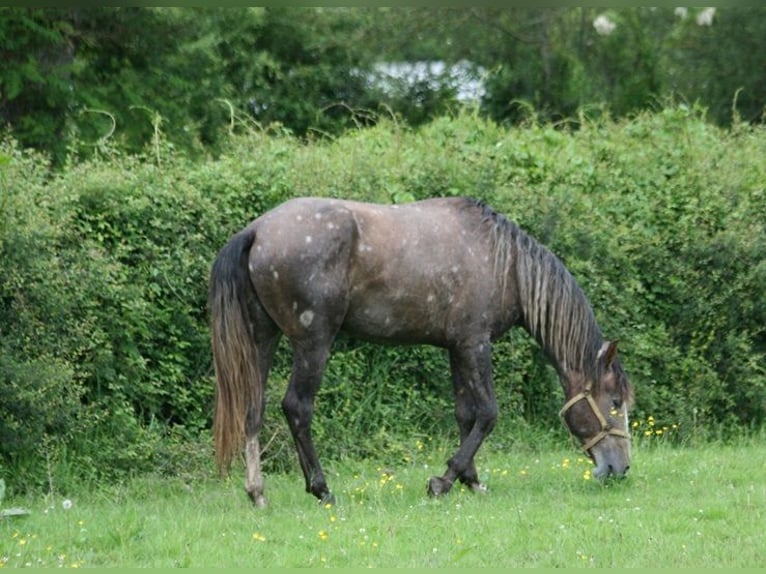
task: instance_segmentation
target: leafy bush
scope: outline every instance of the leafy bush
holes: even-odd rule
[[[19,488],[82,478],[95,479],[151,470],[179,473],[209,456],[213,389],[206,306],[208,272],[217,250],[252,218],[280,202],[297,195],[334,196],[391,203],[442,195],[464,195],[485,199],[555,251],[581,283],[607,336],[621,339],[620,348],[637,393],[635,417],[679,425],[674,435],[679,440],[762,427],[766,410],[765,332],[766,225],[766,138],[762,128],[739,125],[726,132],[708,124],[701,110],[674,107],[622,121],[583,122],[577,130],[533,122],[510,130],[468,115],[439,119],[416,130],[385,121],[330,141],[305,142],[281,133],[253,132],[232,136],[219,158],[194,163],[162,144],[145,156],[125,156],[115,149],[53,173],[42,156],[19,151],[11,140],[2,143],[0,214],[0,444],[1,473]],[[447,364],[443,351],[424,347],[380,347],[340,338],[317,400],[315,435],[323,457],[373,456],[394,462],[408,458],[413,436],[457,438]],[[519,329],[495,343],[494,364],[501,418],[491,441],[505,448],[533,433],[565,435],[556,415],[563,399],[556,377],[534,342]],[[264,441],[271,470],[295,466],[293,447],[278,405],[289,375],[290,350],[284,341],[270,380]]]

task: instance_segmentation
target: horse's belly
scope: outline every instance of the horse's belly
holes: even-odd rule
[[[446,344],[446,332],[447,314],[435,300],[422,300],[410,297],[406,293],[393,291],[389,293],[368,294],[364,297],[356,299],[352,297],[342,329],[357,337],[380,342],[415,344],[419,343]]]

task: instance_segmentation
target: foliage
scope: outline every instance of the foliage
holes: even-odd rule
[[[117,132],[121,148],[136,152],[166,132],[172,134],[172,143],[194,153],[214,152],[232,110],[251,113],[255,120],[265,123],[282,122],[301,134],[310,128],[338,132],[351,117],[346,109],[335,105],[347,100],[359,101],[365,79],[353,71],[360,58],[342,46],[355,46],[356,18],[304,11],[298,16],[283,9],[244,8],[87,8],[59,9],[1,8],[0,37],[4,39],[2,52],[8,64],[0,73],[0,119],[12,126],[16,137],[25,145],[50,152],[59,166],[71,151],[88,155]]]
[[[57,167],[65,164],[68,154],[91,155],[113,137],[122,149],[136,152],[163,139],[195,156],[216,155],[225,145],[228,129],[239,127],[234,118],[243,115],[262,126],[285,129],[299,136],[338,135],[350,127],[374,124],[381,113],[418,126],[462,106],[455,83],[433,74],[385,89],[374,73],[378,64],[469,64],[481,74],[485,95],[469,106],[497,123],[523,123],[530,108],[543,119],[553,121],[584,114],[628,117],[673,97],[706,106],[711,120],[723,126],[739,121],[763,122],[765,20],[763,7],[720,7],[707,20],[699,20],[706,9],[557,7],[372,8],[272,7],[155,8],[137,7],[0,8],[0,51],[4,64],[0,72],[0,121],[22,145],[49,153]]]
[[[741,121],[763,123],[766,118],[766,106],[763,95],[766,85],[766,55],[761,44],[766,32],[766,22],[763,17],[765,8],[759,7],[755,12],[741,6],[728,9],[716,9],[713,23],[709,26],[700,26],[697,20],[700,16],[700,9],[690,10],[679,26],[674,27],[665,39],[662,54],[662,68],[666,70],[670,83],[667,88],[689,99],[701,102],[708,108],[710,118],[724,124]]]
[[[7,140],[1,145],[0,251],[4,264],[0,271],[0,477],[30,488],[44,488],[52,475],[63,485],[78,479],[116,478],[153,469],[171,473],[212,454],[208,435],[213,397],[206,303],[207,279],[212,259],[228,237],[266,209],[296,195],[336,196],[392,203],[448,194],[483,198],[557,252],[582,285],[607,336],[617,338],[637,395],[634,417],[679,425],[671,440],[683,442],[762,427],[766,413],[766,301],[764,164],[766,141],[763,129],[740,124],[726,131],[706,121],[703,110],[679,105],[624,121],[579,119],[579,130],[534,121],[513,130],[468,114],[442,118],[414,130],[388,119],[333,139],[306,142],[280,131],[253,129],[246,120],[233,131],[217,158],[191,160],[162,139],[137,156],[105,143],[94,157],[52,172],[46,159]],[[442,436],[456,441],[447,362],[442,351],[426,348],[382,348],[343,338],[338,343],[318,398],[314,431],[324,459],[373,456],[395,462],[408,456],[412,437]],[[566,436],[556,416],[562,400],[557,378],[533,341],[520,329],[495,344],[494,359],[501,419],[490,441],[509,448],[532,432]],[[264,442],[269,470],[293,468],[296,458],[278,405],[289,375],[290,353],[284,341],[270,381]]]
[[[62,151],[53,143],[64,136],[67,118],[71,110],[70,84],[66,75],[74,53],[71,38],[74,32],[66,10],[49,8],[17,9],[1,7],[0,13],[0,54],[4,63],[0,72],[0,121],[2,126],[11,125],[22,142],[27,146],[41,150],[58,152]]]

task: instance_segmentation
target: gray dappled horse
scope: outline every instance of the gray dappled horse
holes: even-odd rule
[[[460,439],[459,447],[447,464],[446,473],[428,480],[430,495],[446,494],[457,479],[473,490],[484,490],[474,464],[474,455],[495,424],[497,408],[492,379],[492,342],[514,325],[522,325],[539,343],[559,374],[566,401],[560,415],[595,464],[594,477],[623,476],[631,464],[627,409],[632,400],[632,388],[618,358],[616,343],[605,340],[586,297],[568,270],[548,249],[484,203],[462,198],[437,198],[401,205],[380,205],[335,199],[297,198],[282,204],[251,222],[221,249],[212,267],[209,300],[212,344],[216,376],[216,403],[213,429],[218,467],[227,470],[244,443],[246,466],[246,491],[256,505],[265,505],[258,434],[263,422],[266,382],[280,335],[286,335],[293,349],[292,374],[282,404],[296,447],[307,490],[323,502],[333,502],[312,440],[311,425],[314,401],[335,338],[341,330],[364,340],[400,344],[430,344],[448,349]]]

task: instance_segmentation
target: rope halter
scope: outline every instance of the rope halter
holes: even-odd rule
[[[560,417],[572,436],[575,436],[566,421],[565,416],[568,410],[581,400],[585,400],[598,420],[601,428],[598,433],[589,439],[583,442],[582,448],[592,459],[591,449],[609,435],[617,436],[623,438],[630,439],[630,435],[628,431],[614,428],[607,422],[606,418],[601,411],[591,393],[591,385],[589,382],[583,390],[572,397],[566,402],[559,412]]]

